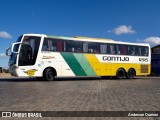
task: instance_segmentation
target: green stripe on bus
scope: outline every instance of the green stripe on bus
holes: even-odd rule
[[[74,53],[64,53],[62,52],[61,54],[64,59],[72,70],[76,76],[87,76],[87,75],[84,70],[79,63],[73,54]]]
[[[83,69],[88,76],[96,76],[96,74],[91,66],[85,57],[84,55],[85,54],[75,53],[73,54]]]

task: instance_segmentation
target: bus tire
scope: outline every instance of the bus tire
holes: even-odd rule
[[[134,78],[136,74],[134,69],[130,68],[127,73],[126,76],[127,79],[133,79]]]
[[[125,70],[121,68],[117,70],[116,74],[116,78],[119,79],[123,79],[125,76]]]
[[[44,80],[51,81],[53,81],[55,77],[55,74],[52,68],[46,68],[44,71],[43,76]]]

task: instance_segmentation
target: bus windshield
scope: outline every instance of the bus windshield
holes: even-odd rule
[[[12,53],[10,56],[9,65],[13,65],[16,64],[17,54],[16,53]],[[22,36],[20,36],[19,38],[18,36],[17,42],[21,42]],[[19,48],[19,45],[17,45],[13,48],[16,50],[20,49]]]
[[[40,37],[32,36],[24,36],[21,46],[19,55],[18,66],[21,66],[34,65],[36,60],[39,48],[40,42],[41,37],[40,39]]]
[[[17,42],[21,42],[22,36],[20,36],[19,38],[18,36]]]

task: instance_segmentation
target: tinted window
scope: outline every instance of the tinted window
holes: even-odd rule
[[[93,42],[89,42],[88,47],[88,52],[91,53],[99,53],[99,44],[94,42],[92,43]]]
[[[63,51],[63,41],[62,40],[58,40],[49,38],[45,38],[43,43],[42,50],[43,51]]]
[[[82,52],[82,44],[81,46],[82,42],[78,41],[71,41],[67,40],[69,41],[65,41],[65,50],[63,51],[70,52]]]
[[[122,46],[117,44],[116,47],[116,53],[119,55],[123,54],[122,53]]]
[[[90,42],[77,41],[69,40],[61,40],[57,39],[45,38],[43,43],[42,50],[43,51],[57,51],[72,52],[87,53],[100,54],[110,54],[123,55],[140,56],[148,56],[149,48],[144,46],[129,45],[119,44],[102,43]]]
[[[148,56],[148,47],[141,47],[141,56]]]
[[[116,45],[114,44],[108,44],[107,51],[108,54],[116,54]]]
[[[22,36],[20,36],[19,38],[18,36],[17,42],[21,42]]]
[[[140,56],[141,54],[141,47],[139,46],[135,46],[135,56]]]
[[[107,44],[100,44],[100,53],[103,54],[107,54],[107,46],[108,48]]]
[[[83,52],[86,53],[88,52],[88,42],[83,42]]]
[[[119,45],[121,49],[121,55],[127,55],[127,46],[125,45]]]
[[[86,53],[99,53],[99,43],[91,42],[83,42],[83,52]]]
[[[128,55],[130,55],[134,56],[135,54],[135,46],[130,45],[126,48],[129,48],[127,49]]]

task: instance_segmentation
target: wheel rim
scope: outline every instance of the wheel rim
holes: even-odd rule
[[[124,72],[123,71],[119,71],[118,74],[119,77],[123,77],[124,76]]]
[[[53,78],[53,72],[51,70],[48,74],[48,78]]]
[[[122,69],[118,71],[117,76],[120,80],[121,79],[124,78],[125,74],[123,70]]]
[[[128,71],[128,76],[131,78],[133,78],[135,75],[134,71],[132,69]]]

